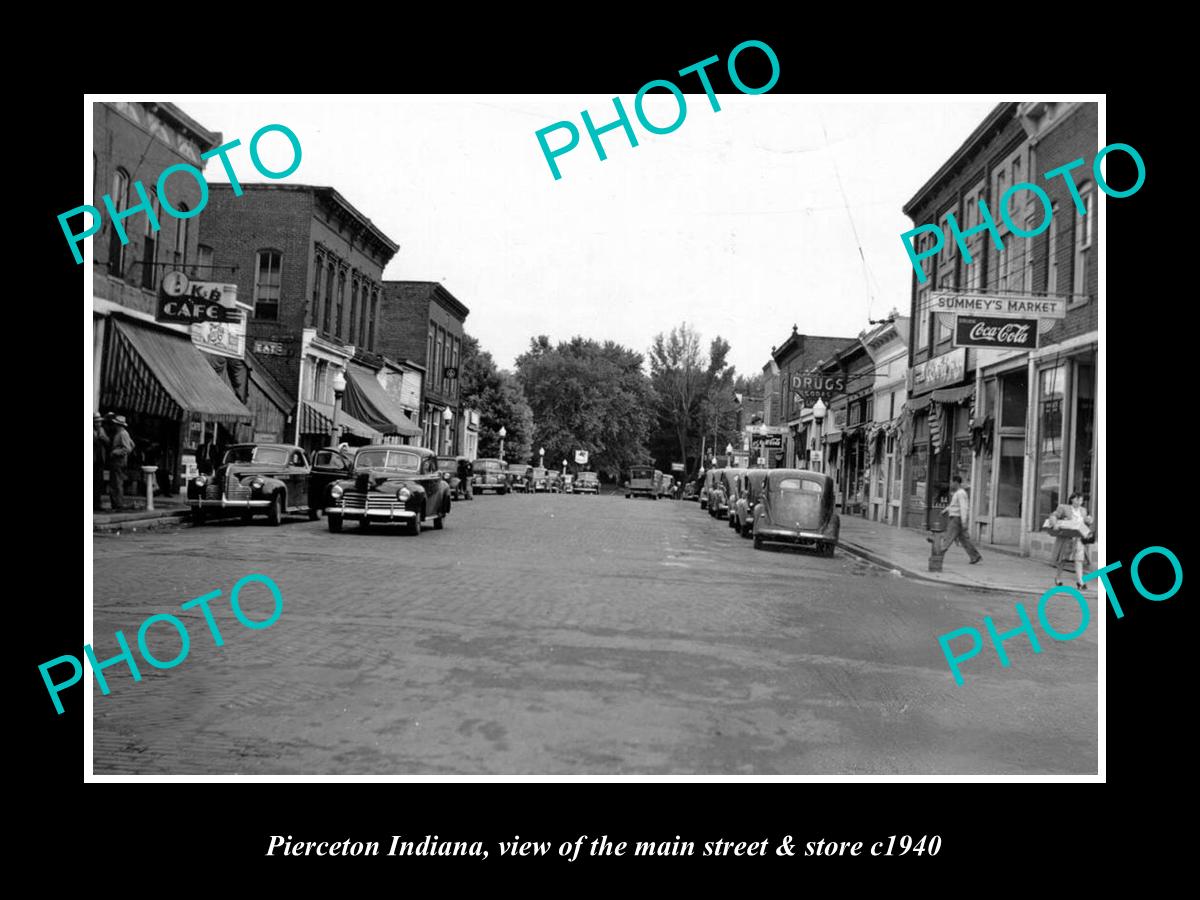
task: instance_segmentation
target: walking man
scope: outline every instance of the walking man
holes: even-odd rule
[[[136,447],[127,430],[127,422],[122,415],[114,415],[110,418],[113,429],[109,459],[110,484],[109,488],[112,508],[115,512],[124,508],[124,485],[126,468],[130,456]]]
[[[928,538],[934,545],[938,554],[944,554],[955,541],[959,542],[970,558],[970,564],[975,564],[981,561],[982,557],[969,538],[966,527],[969,523],[969,501],[967,493],[962,484],[962,477],[956,474],[952,479],[954,492],[947,506],[941,513],[949,518],[944,534],[940,542],[935,538]]]
[[[101,500],[103,493],[103,487],[104,473],[107,469],[110,440],[104,429],[102,416],[97,412],[93,418],[94,431],[93,436],[93,493],[94,509],[101,510]]]

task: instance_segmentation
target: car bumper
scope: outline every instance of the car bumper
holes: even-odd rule
[[[804,545],[814,545],[822,543],[836,543],[836,539],[833,535],[818,531],[803,530],[799,531],[784,528],[755,526],[755,536],[765,541],[774,542],[790,543]]]
[[[237,508],[241,509],[252,508],[258,508],[265,509],[270,507],[273,502],[272,498],[248,499],[211,499],[191,498],[188,503],[193,507],[206,508]]]
[[[416,518],[418,514],[413,510],[382,508],[374,509],[348,508],[341,506],[330,506],[325,509],[326,516],[336,516],[345,519],[366,519],[372,521],[406,521]]]

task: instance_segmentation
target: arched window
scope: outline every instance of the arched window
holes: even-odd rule
[[[124,277],[125,249],[121,242],[114,226],[110,220],[108,231],[109,245],[108,263],[109,273],[118,277]],[[119,211],[124,210],[128,204],[128,193],[130,181],[128,172],[122,168],[118,168],[114,171],[111,181],[109,195],[115,208]]]
[[[320,320],[320,296],[323,278],[324,254],[317,251],[314,255],[314,260],[311,297],[306,310],[305,321],[306,327],[314,327]]]
[[[322,330],[326,334],[330,333],[332,312],[332,308],[335,302],[335,265],[333,260],[327,260],[326,267],[326,284],[323,309]]]
[[[280,251],[265,249],[257,252],[254,303],[254,315],[255,319],[277,320],[281,291],[281,267],[282,255]]]
[[[175,239],[173,255],[175,268],[184,269],[187,264],[187,257],[188,235],[190,219],[178,218],[175,223]],[[187,212],[190,208],[185,204],[180,204],[180,212]],[[210,280],[206,277],[202,280]]]
[[[335,315],[335,322],[334,333],[336,337],[341,338],[343,333],[344,308],[346,297],[346,273],[343,269],[338,276],[338,288]]]
[[[1084,209],[1084,213],[1074,218],[1075,228],[1075,244],[1072,295],[1069,306],[1085,304],[1089,299],[1090,269],[1093,264],[1091,250],[1094,219],[1095,190],[1093,184],[1086,182],[1079,186],[1080,201]]]
[[[153,225],[149,214],[143,214],[144,224],[144,229],[142,263],[142,288],[154,291],[157,287],[157,249],[156,230]],[[150,189],[148,193],[151,208],[154,213],[154,222],[161,222],[161,209],[158,196],[154,189]]]
[[[351,297],[351,303],[349,315],[349,329],[348,340],[353,343],[357,334],[360,290],[361,284],[359,279],[356,274],[353,278]]]

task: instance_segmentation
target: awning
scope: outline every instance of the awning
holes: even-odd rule
[[[908,410],[914,413],[921,411],[928,407],[932,401],[932,397],[928,395],[916,398],[912,398],[906,401],[905,406]]]
[[[957,404],[975,395],[975,384],[971,383],[955,387],[934,390],[932,393],[932,400],[936,402]]]
[[[253,415],[219,376],[187,337],[113,317],[111,338],[105,360],[100,401],[101,408],[129,411],[183,421],[194,413],[208,420],[228,423],[253,422]]]
[[[397,401],[388,394],[369,369],[352,363],[347,368],[346,390],[343,396],[343,409],[355,418],[384,434],[397,434],[408,437],[420,436],[423,432],[411,420]]]
[[[300,434],[329,436],[333,428],[332,407],[322,404],[322,409],[318,409],[312,402],[301,403],[300,421]],[[381,433],[350,415],[344,410],[339,410],[337,417],[338,426],[348,433],[374,441],[379,441],[384,437]]]
[[[824,436],[824,442],[827,444],[835,444],[841,442],[843,436],[843,432],[836,432]]]

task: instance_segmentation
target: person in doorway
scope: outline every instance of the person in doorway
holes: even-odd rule
[[[947,505],[942,511],[942,515],[947,516],[947,524],[940,543],[935,537],[927,538],[933,544],[937,553],[942,555],[957,540],[970,557],[970,564],[976,564],[983,558],[968,537],[967,528],[969,524],[969,497],[962,485],[962,477],[956,474],[952,479],[952,495]]]
[[[111,442],[109,437],[104,428],[104,421],[100,413],[95,413],[93,419],[93,493],[94,509],[99,510],[102,505],[104,474],[107,470],[108,458]]]
[[[1091,537],[1093,520],[1083,505],[1084,495],[1078,491],[1070,495],[1068,504],[1060,504],[1050,517],[1060,529],[1060,535],[1057,539],[1054,553],[1056,562],[1055,585],[1061,586],[1061,572],[1066,565],[1073,564],[1076,576],[1075,585],[1076,589],[1082,591],[1084,587],[1082,580],[1083,568],[1085,564],[1090,565],[1089,553],[1085,540]]]
[[[211,477],[215,470],[216,464],[213,460],[217,457],[218,449],[214,434],[210,433],[196,451],[196,463],[199,474]]]
[[[108,464],[110,479],[109,489],[112,509],[116,511],[124,509],[124,485],[129,458],[135,450],[136,446],[127,429],[127,423],[123,415],[112,415],[110,423],[112,430]]]

